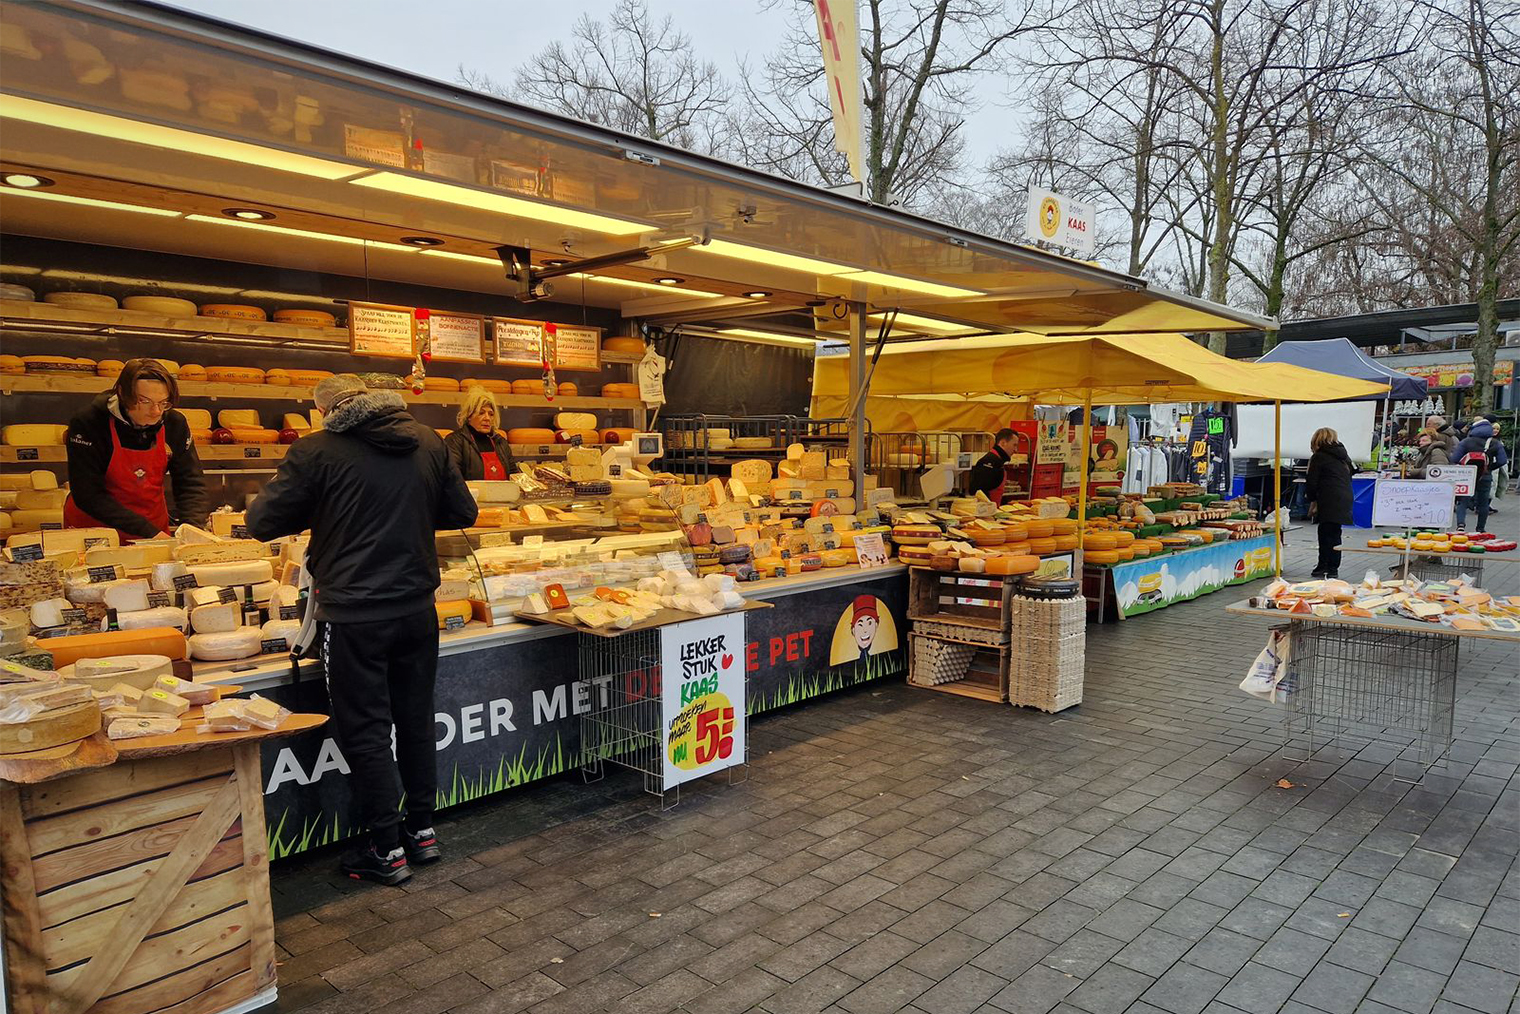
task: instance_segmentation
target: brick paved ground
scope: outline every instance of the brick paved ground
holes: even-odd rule
[[[483,1014],[625,1012],[891,1012],[1285,1014],[1516,1014],[1520,966],[1520,659],[1492,648],[1464,651],[1455,747],[1448,767],[1412,789],[1390,777],[1391,750],[1375,747],[1298,767],[1278,760],[1275,711],[1234,688],[1264,639],[1266,623],[1223,616],[1229,592],[1089,633],[1086,702],[1054,717],[884,683],[812,703],[754,722],[749,784],[688,792],[679,809],[660,816],[627,776],[590,786],[562,777],[460,813],[441,826],[451,857],[397,891],[336,880],[331,852],[275,866],[282,1011]],[[1490,566],[1490,585],[1520,592],[1520,566]],[[1509,498],[1499,531],[1515,531],[1520,502]],[[1307,572],[1306,538],[1298,535],[1289,562]]]

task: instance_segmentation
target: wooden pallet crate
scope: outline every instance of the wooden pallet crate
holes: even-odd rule
[[[140,1014],[169,1010],[182,1014],[211,1014],[272,993],[276,972],[258,743],[246,742],[226,748],[132,760],[34,785],[0,784],[0,890],[3,894],[7,994],[11,1010],[23,1014]]]
[[[993,633],[995,643],[1006,644],[1008,636],[1008,605],[1019,578],[992,575],[933,570],[914,566],[910,571],[908,618],[913,621],[928,621],[956,626],[977,627]]]
[[[908,683],[912,686],[1004,704],[1008,699],[1009,650],[1007,646],[992,646],[980,642],[916,633],[909,634],[910,642]],[[944,670],[947,656],[954,660],[950,663],[960,672],[946,681]]]

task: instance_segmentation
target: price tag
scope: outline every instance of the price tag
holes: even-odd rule
[[[661,568],[665,570],[678,571],[686,569],[686,564],[682,556],[679,552],[665,551],[658,554],[658,558]]]
[[[279,609],[278,618],[281,620],[300,620],[300,609],[299,605],[282,605]]]
[[[225,586],[218,589],[218,603],[233,603],[237,601],[237,597],[235,589],[229,586]]]
[[[39,453],[37,448],[33,447],[23,447],[16,450],[17,461],[35,461],[39,460]]]
[[[190,588],[198,587],[198,582],[195,574],[186,574],[173,577],[173,586],[176,591],[182,592]]]
[[[464,618],[457,615],[451,615],[445,619],[445,631],[452,631],[461,629],[465,626],[466,622]]]
[[[13,562],[23,562],[40,561],[44,559],[44,554],[42,545],[38,543],[25,546],[16,547],[11,550],[11,558]]]
[[[94,537],[90,538],[86,538],[83,543],[83,547],[86,551],[99,546],[104,546],[109,544],[109,540],[101,537]]]
[[[697,523],[702,524],[708,523],[708,518],[705,512],[699,512],[697,516]]]
[[[85,610],[81,608],[72,608],[59,611],[61,618],[65,624],[83,624],[87,622],[87,614]]]
[[[825,492],[825,499],[837,499],[839,494],[837,489],[830,489]]]
[[[230,531],[230,536],[234,539],[249,539],[248,529],[245,524],[232,524]]]
[[[64,525],[60,522],[45,522],[40,524],[39,530],[46,532],[47,531],[61,531]]]
[[[287,652],[289,649],[287,641],[284,637],[265,639],[261,641],[261,654],[273,654]]]
[[[581,447],[584,441],[582,436],[579,433],[571,436],[569,442],[569,446],[574,447]]]
[[[252,445],[243,447],[243,456],[247,459],[256,459],[261,458],[261,447],[256,445]]]
[[[825,522],[822,526],[822,532],[825,534],[832,534],[836,531],[832,522]]]
[[[90,583],[98,583],[117,580],[117,572],[115,566],[99,566],[88,568],[88,574]]]
[[[149,608],[166,607],[170,606],[170,601],[168,592],[162,591],[150,591],[147,597]]]
[[[779,553],[780,559],[789,559],[792,557],[792,553],[790,549],[782,549]]]

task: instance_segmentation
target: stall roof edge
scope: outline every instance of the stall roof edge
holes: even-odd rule
[[[1272,327],[1273,321],[1257,314],[1149,285],[1147,281],[1111,269],[972,232],[901,209],[888,208],[715,158],[486,94],[156,0],[143,0],[126,8],[108,0],[47,0],[46,6],[127,25],[133,25],[274,62],[309,66],[342,80],[509,123],[520,128],[555,135],[583,145],[615,151],[633,150],[653,155],[685,172],[700,174],[769,191],[774,196],[791,201],[810,203],[879,225],[958,245],[1119,290],[1142,291],[1153,298],[1201,311],[1238,325],[1230,330]]]

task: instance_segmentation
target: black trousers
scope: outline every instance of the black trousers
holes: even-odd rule
[[[1341,564],[1342,554],[1336,547],[1342,544],[1342,524],[1322,522],[1318,524],[1318,562],[1317,571],[1326,572],[1338,572]]]
[[[399,846],[404,789],[408,826],[417,831],[432,825],[437,785],[435,745],[434,695],[439,641],[436,612],[430,602],[425,610],[385,621],[326,624],[322,651],[337,742],[348,764],[359,816],[381,854]],[[394,757],[391,732],[395,729]]]

